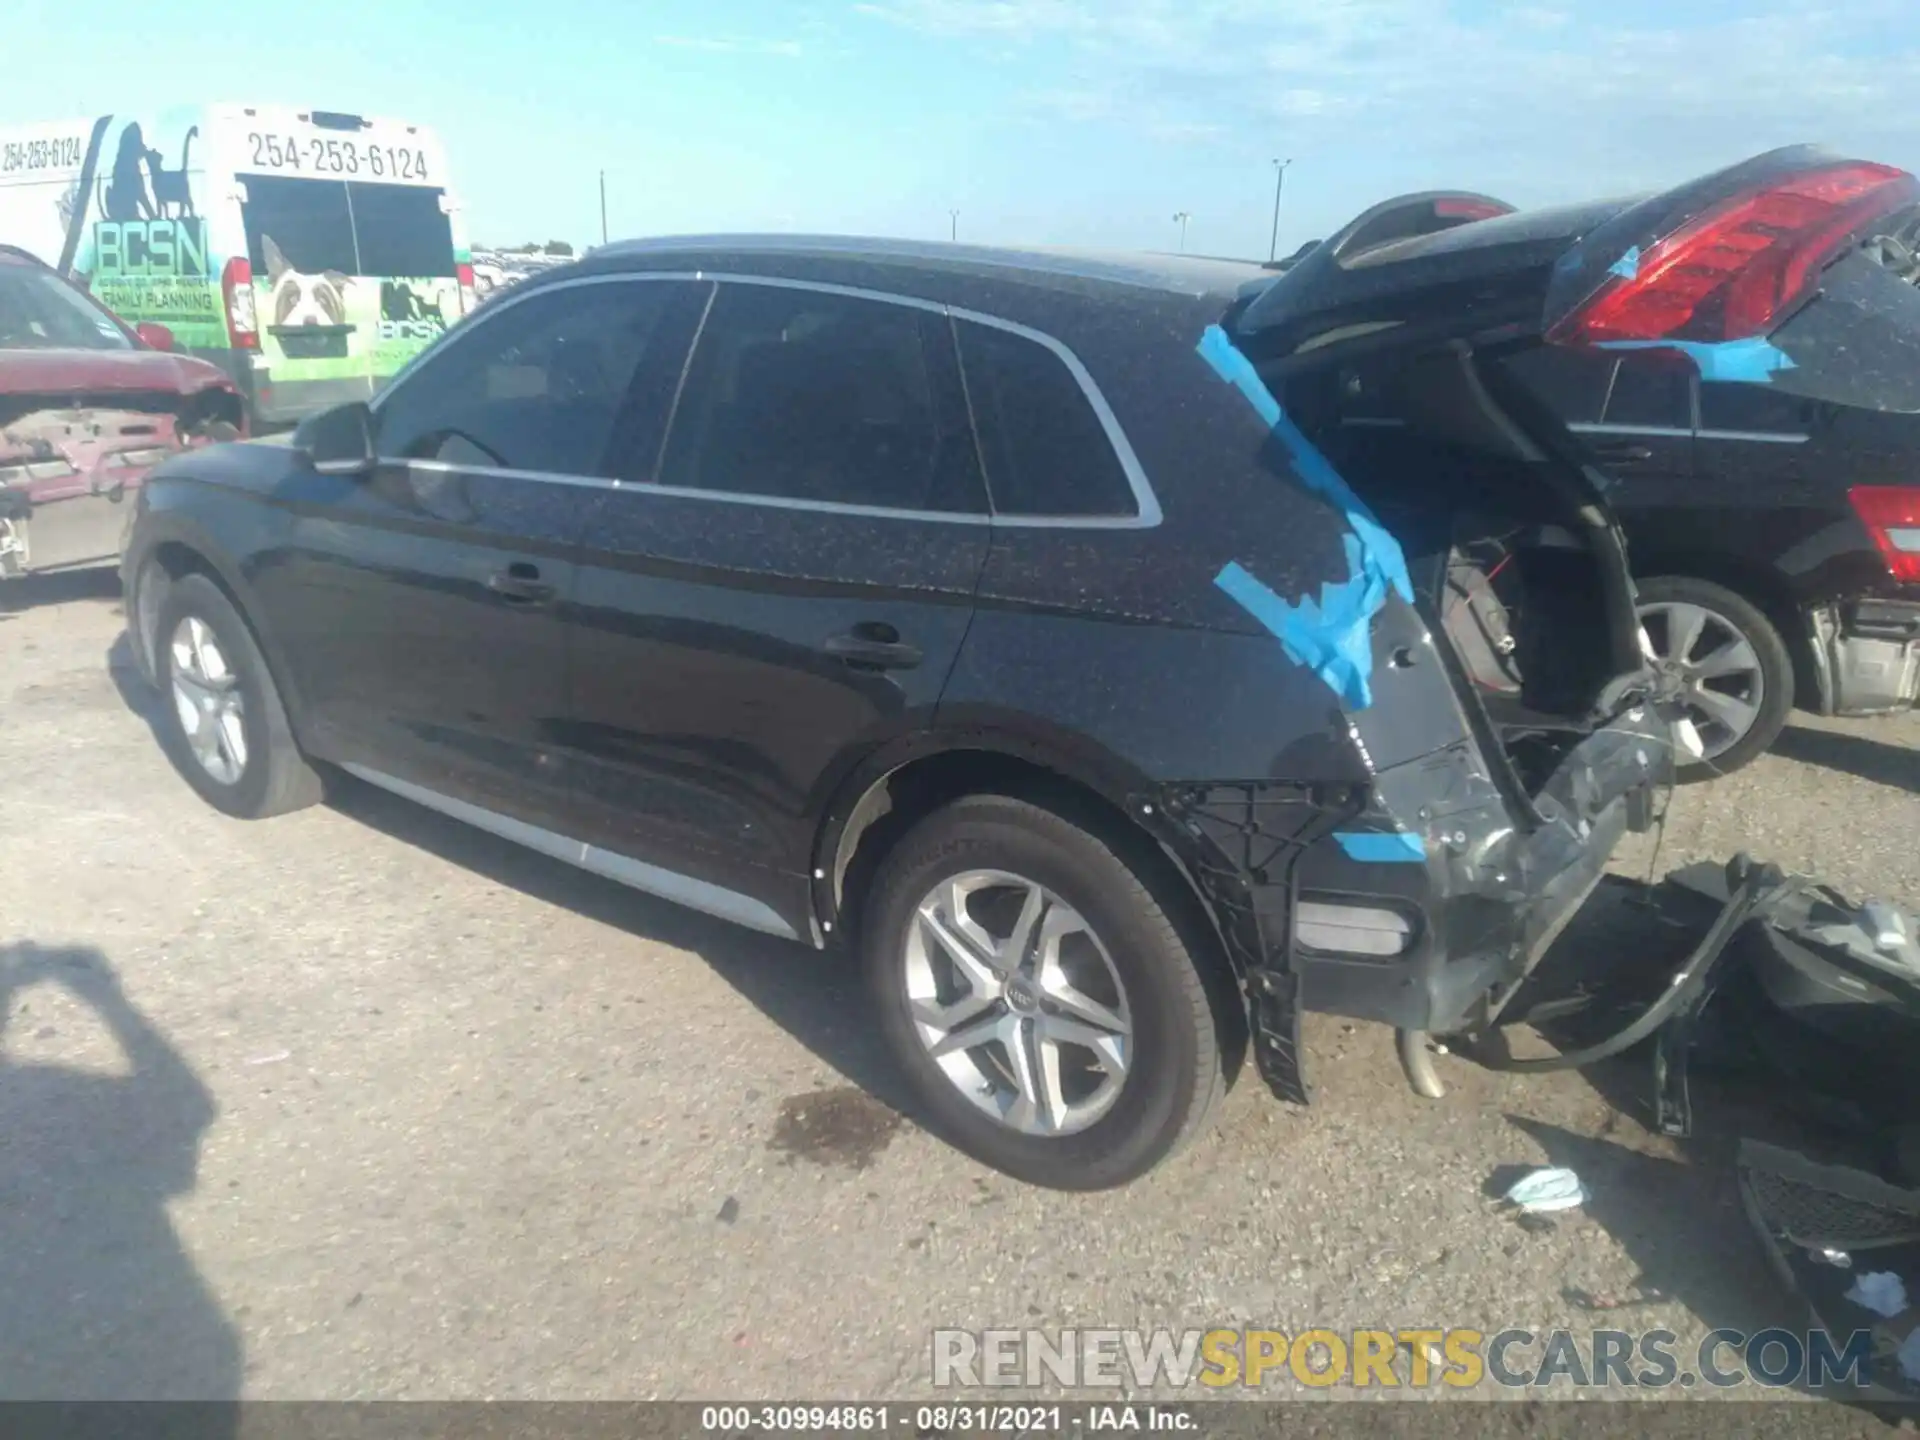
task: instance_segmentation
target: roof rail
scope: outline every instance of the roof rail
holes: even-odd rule
[[[14,257],[28,262],[42,268],[52,268],[46,262],[36,255],[22,247],[0,241],[0,254]]]
[[[1428,191],[1394,197],[1367,209],[1325,242],[1336,262],[1349,261],[1364,253],[1398,241],[1437,233],[1477,221],[1514,213],[1516,207],[1492,197],[1465,191]]]

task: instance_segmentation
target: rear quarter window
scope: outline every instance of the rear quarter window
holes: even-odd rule
[[[1029,337],[977,322],[955,322],[969,400],[974,415],[993,511],[999,515],[1037,517],[1133,517],[1139,513],[1137,498],[1113,442],[1085,389],[1059,353]]]

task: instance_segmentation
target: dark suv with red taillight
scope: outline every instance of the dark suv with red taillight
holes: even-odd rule
[[[1578,436],[1628,537],[1646,651],[1674,694],[1685,701],[1701,745],[1680,778],[1704,779],[1740,768],[1774,743],[1795,704],[1828,715],[1869,715],[1911,708],[1920,696],[1920,372],[1920,225],[1912,179],[1899,171],[1792,150],[1764,156],[1695,188],[1691,198],[1510,216],[1369,250],[1349,272],[1362,281],[1420,261],[1460,265],[1513,250],[1530,229],[1556,246],[1610,208],[1616,212],[1560,257],[1554,284],[1572,306],[1557,343],[1513,351],[1501,364]],[[1396,401],[1364,361],[1350,368],[1339,412],[1343,427],[1367,433],[1389,425]]]

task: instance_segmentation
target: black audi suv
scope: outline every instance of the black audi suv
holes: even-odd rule
[[[1138,1177],[1195,1133],[1247,1054],[1277,1093],[1303,1101],[1302,1008],[1384,1021],[1413,1038],[1485,1028],[1591,889],[1621,834],[1650,824],[1687,728],[1643,652],[1625,546],[1581,441],[1502,366],[1544,342],[1566,230],[1484,251],[1506,310],[1460,304],[1419,261],[1375,298],[1399,317],[1356,322],[1317,289],[1254,266],[847,240],[720,238],[621,244],[525,283],[455,329],[374,400],[309,419],[289,445],[226,445],[164,466],[144,491],[123,564],[133,651],[165,696],[164,741],[189,784],[228,814],[257,818],[311,803],[343,772],[639,889],[805,945],[850,945],[870,974],[875,1019],[936,1129],[987,1162],[1036,1183],[1093,1189]],[[1353,347],[1391,368],[1403,426],[1383,449],[1353,444],[1336,402]],[[1455,196],[1385,206],[1364,242],[1334,237],[1348,261],[1408,237],[1507,224]]]

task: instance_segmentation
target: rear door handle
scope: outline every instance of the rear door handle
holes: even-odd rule
[[[924,657],[920,648],[901,640],[895,627],[879,622],[862,622],[845,633],[830,637],[823,643],[822,650],[853,668],[875,670],[910,669],[919,665]]]
[[[538,567],[528,562],[514,562],[505,569],[494,573],[487,581],[488,588],[508,602],[518,605],[535,606],[551,603],[557,594],[556,586],[541,579]]]

